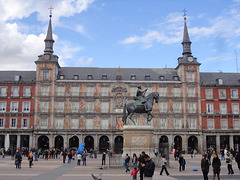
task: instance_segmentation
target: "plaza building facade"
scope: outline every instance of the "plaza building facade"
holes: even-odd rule
[[[229,135],[229,147],[234,146],[230,142],[240,132],[237,129],[233,131],[229,129],[231,133],[226,131],[226,129],[210,129],[207,123],[209,118],[214,120],[215,116],[210,118],[205,113],[204,103],[206,103],[205,92],[206,86],[210,85],[204,74],[199,72],[200,64],[192,54],[191,49],[191,42],[189,38],[186,20],[184,22],[184,31],[182,44],[183,48],[182,56],[178,58],[178,66],[174,68],[100,68],[74,67],[60,67],[58,60],[58,56],[53,53],[53,43],[51,18],[50,18],[47,35],[45,41],[45,47],[44,52],[35,62],[36,66],[36,70],[33,75],[29,76],[33,80],[28,79],[31,83],[31,111],[30,115],[29,126],[23,132],[19,124],[15,129],[12,129],[7,117],[8,111],[2,112],[0,108],[0,119],[3,118],[5,123],[1,126],[0,136],[4,141],[0,140],[2,147],[7,148],[10,140],[10,135],[17,135],[17,139],[28,132],[29,139],[28,148],[77,148],[81,142],[85,142],[87,150],[96,149],[101,152],[107,149],[111,149],[116,153],[122,153],[124,140],[123,133],[123,125],[121,121],[123,114],[123,107],[126,102],[133,99],[137,91],[137,85],[147,90],[146,96],[152,92],[159,92],[159,101],[153,107],[153,118],[150,124],[154,127],[153,148],[158,147],[161,153],[169,153],[173,148],[189,152],[193,149],[197,149],[199,153],[209,146],[207,138],[212,137],[216,131],[222,135]],[[146,125],[146,114],[134,114],[133,118],[138,126]],[[1,86],[8,87],[12,83],[18,84],[19,82],[12,82],[5,78],[9,72],[1,71]],[[6,97],[0,97],[0,103],[11,100],[10,94],[10,90]],[[18,72],[23,77],[32,72]],[[215,144],[220,143],[221,136],[217,136],[216,140]],[[9,116],[22,116],[26,114],[16,113]],[[17,148],[21,147],[22,143],[15,143]],[[19,84],[20,89],[25,86]],[[22,101],[21,97],[17,100]],[[234,122],[229,120],[230,124]],[[233,115],[235,120],[238,119]],[[128,124],[132,123],[128,120]]]

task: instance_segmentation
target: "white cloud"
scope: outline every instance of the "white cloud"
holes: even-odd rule
[[[80,57],[79,59],[75,64],[76,67],[80,66],[84,66],[88,65],[92,63],[93,59],[92,57]]]
[[[229,54],[222,54],[214,57],[210,57],[205,59],[204,62],[215,62],[228,61],[233,59],[233,57],[228,55]]]

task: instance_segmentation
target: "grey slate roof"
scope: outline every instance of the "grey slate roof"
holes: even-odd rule
[[[159,76],[163,76],[165,77],[165,81],[171,81],[173,80],[173,76],[177,76],[177,71],[173,68],[165,68],[159,69],[161,68],[156,69],[148,68],[105,68],[85,67],[61,67],[59,71],[59,76],[64,75],[66,80],[67,79],[72,80],[74,75],[78,75],[80,80],[87,80],[88,75],[92,75],[93,76],[93,80],[102,80],[102,75],[107,75],[107,79],[110,80],[116,80],[116,75],[121,75],[123,81],[124,80],[131,80],[131,75],[135,75],[136,77],[136,81],[146,81],[145,78],[146,75],[150,75],[150,80],[153,81],[159,81]]]
[[[223,72],[217,73],[206,72],[208,73],[201,72],[203,73],[200,73],[200,79],[201,85],[205,85],[218,86],[218,79],[222,79],[223,81],[223,86],[239,86],[240,84],[240,74],[238,73],[221,73]]]
[[[16,82],[15,80],[15,76],[21,76],[19,83],[20,81],[20,83],[29,82],[27,83],[32,82],[36,82],[36,71],[0,71],[0,82],[3,83],[7,83]]]

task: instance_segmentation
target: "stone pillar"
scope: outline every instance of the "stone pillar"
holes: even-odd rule
[[[199,148],[199,150],[201,150],[202,155],[203,153],[206,148],[206,136],[205,136],[202,134],[200,134],[199,141],[200,142],[198,146]]]
[[[182,149],[184,149],[187,154],[188,151],[188,143],[187,136],[188,135],[184,134],[182,140]]]
[[[233,135],[230,135],[229,138],[229,142],[230,150],[231,148],[234,149],[234,142]]]
[[[33,148],[33,142],[32,139],[33,141],[32,135],[31,133],[29,136],[29,150]]]
[[[220,135],[216,135],[216,149],[217,153],[220,153]]]
[[[68,149],[68,135],[64,134],[66,135],[63,135],[64,141],[64,150],[65,148]]]
[[[21,135],[17,135],[17,148],[22,148],[20,147]]]
[[[54,147],[53,143],[54,144],[53,138],[53,134],[50,134],[49,137],[49,148],[53,148]]]
[[[94,149],[98,149],[99,151],[99,148],[98,141],[99,143],[98,139],[98,135],[96,133],[94,140]]]
[[[169,153],[173,152],[172,151],[173,143],[173,136],[172,133],[169,137],[168,135],[169,148]]]
[[[34,133],[32,136],[32,146],[38,149],[36,141],[37,141],[36,136]]]
[[[6,133],[5,138],[4,144],[5,150],[8,150],[10,146],[10,139],[9,134],[7,134]]]

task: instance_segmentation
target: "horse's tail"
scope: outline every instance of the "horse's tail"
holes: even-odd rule
[[[127,116],[126,113],[126,103],[124,106],[123,113],[122,122],[125,122],[126,123]]]

